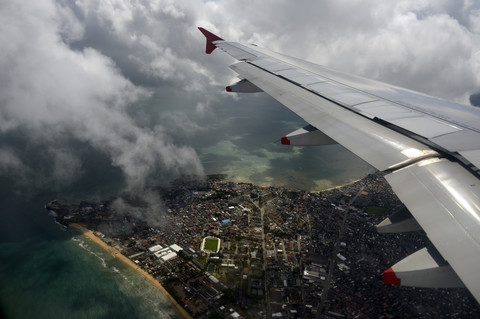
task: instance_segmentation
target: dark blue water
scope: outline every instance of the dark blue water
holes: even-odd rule
[[[0,317],[7,318],[168,318],[179,316],[162,294],[152,285],[81,236],[71,231],[62,231],[43,207],[45,203],[55,199],[65,202],[77,203],[83,199],[105,198],[121,190],[126,185],[119,169],[112,166],[110,161],[105,155],[79,143],[83,173],[79,179],[69,184],[60,185],[40,183],[36,188],[18,187],[18,181],[0,176]],[[263,185],[271,184],[304,189],[322,189],[358,179],[370,172],[372,168],[339,146],[332,146],[305,148],[293,148],[280,145],[279,140],[282,136],[304,125],[302,121],[280,105],[265,97],[253,96],[237,101],[228,100],[228,104],[214,103],[207,115],[199,115],[187,108],[196,102],[185,100],[185,105],[176,105],[171,111],[186,115],[200,125],[200,129],[191,134],[179,134],[173,137],[177,144],[194,146],[207,173],[226,173],[234,180],[248,181]],[[161,99],[160,94],[151,99],[150,112],[153,126],[163,118],[156,108]],[[22,143],[21,136],[2,136],[2,143]],[[165,172],[160,183],[166,183],[172,176]],[[37,163],[38,169],[42,169],[41,163]]]

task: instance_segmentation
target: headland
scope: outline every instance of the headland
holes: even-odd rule
[[[100,202],[82,202],[77,205],[65,205],[55,201],[47,205],[47,209],[55,211],[59,223],[72,225],[161,289],[185,317],[206,318],[213,316],[224,318],[298,316],[306,319],[324,316],[371,317],[389,316],[424,317],[433,314],[445,318],[460,314],[466,316],[479,311],[475,301],[466,289],[417,289],[384,285],[381,278],[382,271],[430,242],[423,233],[391,234],[378,234],[374,226],[390,214],[404,208],[381,174],[377,173],[350,184],[319,192],[306,192],[277,187],[261,187],[246,183],[233,183],[220,176],[213,176],[202,182],[179,180],[168,190],[160,190],[164,205],[162,209],[154,210],[140,197],[130,196],[121,200],[131,213],[120,210],[117,199]],[[218,251],[200,249],[205,237],[220,238]]]

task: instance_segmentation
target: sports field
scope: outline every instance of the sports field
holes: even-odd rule
[[[219,240],[215,238],[206,238],[205,241],[204,250],[211,251],[217,251],[219,242]]]

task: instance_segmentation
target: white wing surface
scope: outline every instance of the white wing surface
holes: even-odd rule
[[[240,61],[230,67],[243,79],[239,83],[227,87],[227,91],[238,92],[265,92],[303,118],[309,125],[282,138],[282,143],[294,145],[315,145],[339,143],[379,170],[388,172],[386,179],[413,216],[392,216],[377,226],[380,232],[414,231],[420,225],[435,246],[422,249],[400,261],[384,272],[383,278],[385,283],[423,287],[453,287],[466,286],[480,303],[480,277],[475,273],[480,267],[480,109],[447,101],[420,93],[337,71],[305,61],[283,55],[255,46],[226,41],[204,29],[198,28],[207,37],[207,54],[218,48]]]

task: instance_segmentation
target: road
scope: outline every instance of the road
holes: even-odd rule
[[[331,280],[334,270],[336,263],[337,254],[339,253],[341,239],[343,236],[345,226],[348,215],[352,205],[358,197],[363,191],[365,187],[361,187],[357,194],[351,199],[346,208],[344,212],[342,224],[340,228],[339,234],[335,243],[334,248],[332,255],[330,259],[330,263],[328,272],[327,277],[324,283],[324,288],[322,294],[321,301],[317,309],[318,309],[317,314],[317,318],[321,317],[325,311],[325,303],[327,299],[329,289],[331,285]]]
[[[269,201],[265,202],[260,208],[259,202],[251,201],[260,211],[261,225],[261,236],[263,256],[263,274],[264,284],[265,306],[265,318],[271,318],[271,313],[270,296],[269,289],[267,281],[266,268],[267,270],[267,258],[266,241],[264,227],[265,226],[264,219],[265,210],[264,207]]]

